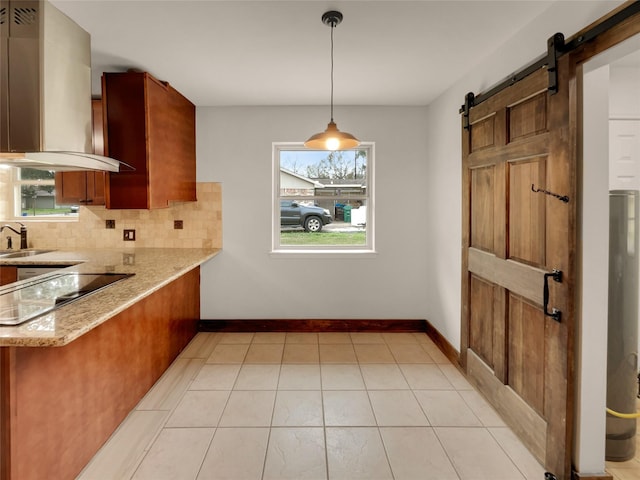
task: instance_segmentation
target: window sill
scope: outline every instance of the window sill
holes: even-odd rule
[[[15,216],[12,220],[8,220],[8,222],[12,222],[23,223],[27,225],[37,223],[49,223],[53,222],[60,223],[75,223],[79,221],[79,217],[77,214],[73,216],[62,215],[38,216],[16,217]]]
[[[342,258],[346,257],[359,258],[374,258],[379,254],[374,250],[368,250],[350,249],[346,250],[330,249],[282,249],[280,250],[273,250],[268,254],[274,258],[312,258],[316,257],[329,258]]]

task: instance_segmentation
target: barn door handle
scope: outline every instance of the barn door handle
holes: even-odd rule
[[[563,272],[559,270],[554,269],[552,273],[548,273],[544,274],[543,301],[543,307],[545,316],[549,316],[558,322],[562,322],[561,321],[562,312],[554,307],[549,313],[548,309],[549,297],[549,293],[548,278],[550,277],[556,282],[561,283],[563,276]]]

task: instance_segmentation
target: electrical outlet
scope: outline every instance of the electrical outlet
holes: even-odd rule
[[[105,222],[106,226],[104,227],[107,229],[115,229],[115,220],[113,220],[107,219]]]
[[[135,241],[135,229],[124,229],[123,234],[123,240],[126,241]]]
[[[183,229],[183,221],[181,220],[174,220],[174,229]]]

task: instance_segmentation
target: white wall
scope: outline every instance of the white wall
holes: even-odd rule
[[[312,134],[325,129],[328,118],[328,107],[212,107],[197,109],[197,162],[198,181],[218,181],[222,183],[223,207],[223,252],[202,268],[202,319],[425,319],[429,266],[427,260],[429,230],[435,227],[426,212],[427,157],[425,108],[395,107],[336,107],[335,116],[339,128],[354,134],[362,140],[375,142],[375,178],[376,254],[291,257],[271,255],[272,141],[302,141]]]
[[[610,94],[610,117],[616,119],[640,119],[640,89],[637,88],[640,83],[640,68],[638,65],[640,54],[635,53],[633,54],[635,61],[633,65],[611,65],[610,76],[611,89]],[[640,41],[635,41],[636,45],[640,48]]]

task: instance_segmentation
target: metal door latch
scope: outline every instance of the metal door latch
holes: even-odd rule
[[[537,193],[544,193],[544,194],[552,196],[558,199],[564,203],[568,203],[569,201],[569,197],[565,195],[560,195],[556,193],[554,193],[544,189],[536,188],[534,184],[532,184],[531,187],[532,192]]]
[[[559,270],[554,269],[552,273],[548,273],[544,274],[543,299],[543,308],[545,316],[548,316],[552,318],[557,322],[561,322],[562,312],[554,307],[549,313],[548,309],[549,297],[549,293],[548,278],[551,277],[556,283],[561,283],[563,278],[563,272]]]

